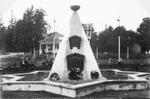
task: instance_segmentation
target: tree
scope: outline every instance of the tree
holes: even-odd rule
[[[46,28],[48,24],[47,23],[44,19],[45,13],[46,12],[42,9],[34,9],[33,5],[32,7],[27,9],[24,14],[23,17],[23,19],[19,20],[16,24],[15,31],[15,35],[14,37],[16,48],[18,48],[19,51],[30,52],[34,49],[32,48],[39,49],[39,40],[41,40],[42,39],[44,34],[46,34],[47,30],[47,28]]]
[[[126,27],[120,26],[122,27],[117,27],[114,29],[110,26],[107,28],[99,34],[98,41],[98,47],[100,52],[101,52],[117,53],[118,51],[118,37],[120,34],[121,40],[120,46],[121,50],[121,53],[126,53],[127,51],[127,46],[133,47],[132,46],[135,44],[139,44],[138,40],[139,38],[139,34],[138,34],[135,32],[131,30],[128,31],[124,28]]]
[[[30,46],[25,44],[24,42],[25,40],[28,41],[26,38],[30,37],[28,35],[26,36],[25,34],[27,30],[26,26],[27,28],[27,25],[24,20],[18,20],[15,27],[15,34],[13,38],[15,47],[17,51],[22,51],[27,52],[31,49],[27,49],[24,47],[26,46],[30,48]],[[31,41],[30,43],[32,43]]]
[[[127,32],[126,30],[127,36],[128,47],[129,46],[131,47],[135,44],[139,44],[139,39],[140,35],[134,31],[130,30],[128,30]]]
[[[16,49],[14,45],[15,45],[14,42],[14,38],[13,40],[15,33],[16,19],[12,17],[11,16],[10,23],[7,28],[7,32],[6,36],[7,34],[6,39],[6,50],[9,51],[16,51]]]
[[[1,50],[5,50],[6,48],[6,28],[3,24],[1,20],[2,20],[0,17],[0,46]]]
[[[149,51],[150,49],[150,18],[148,17],[145,18],[144,17],[142,22],[137,29],[137,31],[140,35],[140,43],[142,50],[143,54],[145,51]]]
[[[110,26],[107,28],[99,34],[98,41],[98,47],[100,52],[113,52],[114,50],[114,41],[113,32],[113,28]]]
[[[119,27],[117,27],[115,28],[113,33],[116,39],[116,43],[115,44],[117,45],[116,49],[117,47],[116,51],[118,52],[118,37],[120,34],[120,40],[121,38],[120,43],[120,49],[121,53],[126,53],[127,43],[128,45],[127,41],[128,43],[128,35],[126,31],[125,27],[121,26]]]
[[[97,41],[98,38],[96,34],[97,33],[94,33],[91,38],[90,40],[90,44],[93,51],[94,52],[96,52],[96,50],[98,39]]]

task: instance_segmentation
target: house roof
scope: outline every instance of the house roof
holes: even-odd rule
[[[62,41],[61,40],[60,38],[64,36],[63,35],[57,32],[53,33],[55,32],[48,34],[48,35],[45,39],[38,41],[42,44],[47,44],[47,43],[49,44],[53,44],[54,38],[55,36],[55,43],[58,44]]]

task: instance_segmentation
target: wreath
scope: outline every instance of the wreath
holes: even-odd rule
[[[96,71],[92,71],[91,74],[91,78],[94,79],[98,79],[99,77],[99,73]]]
[[[82,79],[82,74],[80,68],[72,68],[69,72],[69,79],[74,80],[78,80]]]
[[[50,80],[55,81],[59,80],[59,75],[57,73],[53,73],[50,77]]]

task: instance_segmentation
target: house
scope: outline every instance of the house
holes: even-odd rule
[[[48,34],[46,38],[45,36],[45,39],[39,41],[40,44],[39,45],[40,50],[39,48],[39,54],[48,53],[50,52],[51,53],[55,52],[56,53],[59,48],[59,45],[62,40],[63,35],[57,32],[53,32],[53,33]]]
[[[50,52],[51,53],[55,52],[56,54],[59,48],[59,43],[61,42],[63,35],[57,32],[53,33],[55,32],[48,34],[45,38],[45,39],[39,41],[40,45],[39,44],[40,48],[39,46],[40,50],[39,48],[39,54],[48,53]],[[94,33],[94,31],[93,24],[82,24],[84,30],[89,40],[91,39],[92,33]],[[52,43],[55,43],[55,47],[54,49],[54,44]],[[55,38],[55,42],[54,40]]]

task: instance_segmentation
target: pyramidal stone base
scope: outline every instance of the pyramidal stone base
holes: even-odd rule
[[[103,72],[110,72],[108,71],[114,72],[117,74],[126,74],[127,76],[127,78],[126,79],[122,78],[114,79],[101,80],[85,81],[62,81],[48,81],[42,80],[47,76],[43,76],[48,74],[48,71],[37,71],[29,73],[13,74],[6,75],[2,75],[1,90],[2,91],[32,91],[30,92],[37,91],[44,91],[60,95],[70,97],[81,97],[86,95],[91,94],[95,92],[99,92],[111,90],[119,91],[136,90],[148,90],[149,88],[149,83],[148,85],[149,80],[145,76],[149,74],[147,73],[140,73],[124,71],[114,70],[106,70]],[[37,77],[39,78],[36,78]]]

